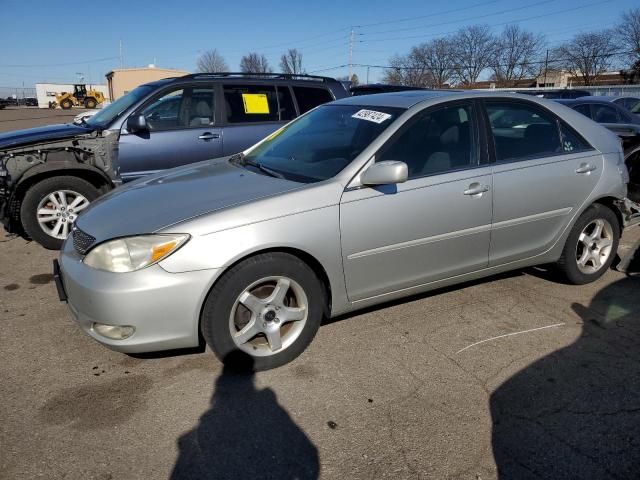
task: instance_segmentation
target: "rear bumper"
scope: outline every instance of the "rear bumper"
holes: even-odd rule
[[[61,252],[59,264],[59,275],[62,291],[61,298],[66,298],[72,316],[85,333],[104,345],[114,350],[129,353],[137,353],[193,347],[199,344],[199,321],[201,306],[219,270],[205,270],[182,273],[168,273],[157,264],[132,273],[113,273],[96,270],[85,265],[73,248],[72,242],[66,241]],[[132,336],[122,340],[116,340],[100,335],[94,328],[94,323],[122,326],[131,326],[136,329]]]

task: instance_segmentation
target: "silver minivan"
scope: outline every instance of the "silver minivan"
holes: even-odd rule
[[[73,317],[87,334],[114,350],[133,353],[197,346],[203,339],[223,362],[243,352],[257,370],[276,367],[294,359],[309,345],[323,319],[401,297],[513,269],[555,261],[570,283],[583,284],[599,278],[612,264],[622,228],[631,220],[626,195],[627,172],[618,138],[589,119],[557,103],[528,96],[495,93],[410,91],[348,98],[326,104],[289,123],[243,153],[172,170],[128,184],[98,200],[80,216],[54,267],[61,299],[67,300]]]

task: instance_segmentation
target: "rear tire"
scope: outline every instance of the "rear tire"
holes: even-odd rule
[[[84,102],[85,107],[89,109],[93,109],[96,108],[97,103],[95,99],[93,98],[86,98]]]
[[[100,195],[99,190],[89,182],[80,178],[72,176],[58,176],[45,179],[35,184],[28,189],[23,199],[20,212],[22,226],[29,237],[47,249],[56,250],[60,249],[66,235],[62,236],[63,232],[69,233],[78,214]],[[66,206],[62,211],[62,205],[66,202]],[[64,195],[64,202],[59,201]],[[77,205],[70,206],[76,201]]]
[[[618,219],[611,209],[601,204],[593,204],[578,219],[566,241],[561,257],[557,263],[559,268],[570,283],[578,285],[590,283],[601,277],[610,267],[616,255],[620,236],[620,227]]]
[[[257,255],[239,263],[223,275],[211,290],[204,305],[201,318],[201,332],[206,342],[221,361],[233,369],[258,371],[275,368],[290,362],[301,354],[311,342],[319,327],[325,310],[326,298],[323,286],[313,270],[297,257],[284,253],[275,252]],[[283,292],[280,298],[277,291]]]

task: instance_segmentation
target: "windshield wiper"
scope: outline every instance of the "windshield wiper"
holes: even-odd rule
[[[232,155],[229,159],[230,162],[244,166],[251,166],[256,168],[270,176],[281,179],[285,179],[284,175],[261,164],[261,163],[246,159],[243,153],[237,153],[239,154]]]

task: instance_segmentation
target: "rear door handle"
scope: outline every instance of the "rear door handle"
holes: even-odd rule
[[[594,171],[598,168],[597,167],[586,163],[583,163],[574,171],[578,174],[588,174],[593,171]]]
[[[198,138],[202,140],[206,140],[217,139],[221,136],[220,135],[216,133],[206,132],[202,134],[198,137]]]
[[[487,185],[482,185],[479,183],[475,182],[468,186],[470,187],[464,191],[463,194],[469,196],[480,195],[485,192],[489,191],[490,187]]]

